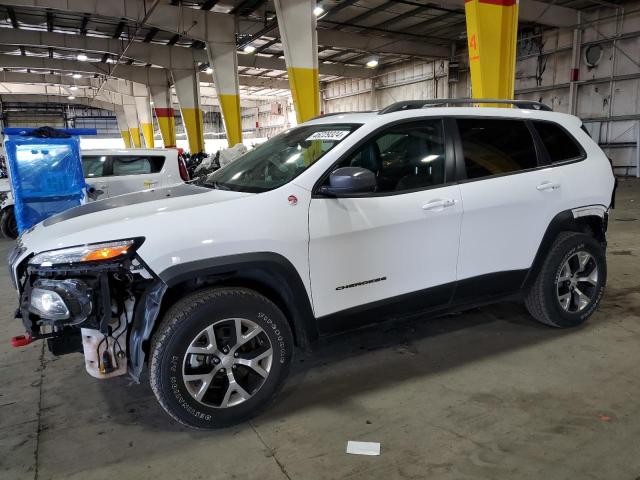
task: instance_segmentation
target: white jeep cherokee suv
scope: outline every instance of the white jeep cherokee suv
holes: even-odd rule
[[[9,259],[20,298],[18,313],[28,333],[15,341],[16,345],[46,337],[54,354],[72,351],[82,342],[87,372],[101,379],[128,372],[137,381],[147,363],[151,385],[162,407],[179,422],[199,428],[223,427],[245,420],[269,404],[285,382],[295,347],[306,349],[324,334],[382,320],[390,314],[440,313],[512,298],[522,298],[534,319],[555,327],[574,327],[585,321],[598,306],[606,283],[605,234],[615,183],[608,159],[573,116],[550,112],[541,104],[513,101],[514,108],[439,107],[436,101],[398,103],[379,112],[325,115],[286,131],[223,168],[192,183],[95,202],[59,214],[23,233]]]

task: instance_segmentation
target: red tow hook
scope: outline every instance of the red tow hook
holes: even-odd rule
[[[20,336],[15,336],[11,338],[11,343],[14,348],[18,348],[24,346],[25,346],[33,342],[33,338],[29,335],[18,335]]]

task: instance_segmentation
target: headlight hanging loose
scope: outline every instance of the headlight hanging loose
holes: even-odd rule
[[[48,251],[37,254],[29,261],[29,265],[38,265],[44,267],[48,267],[61,264],[73,264],[91,262],[96,262],[119,259],[131,253],[139,244],[135,239],[130,240],[116,241],[80,246]]]

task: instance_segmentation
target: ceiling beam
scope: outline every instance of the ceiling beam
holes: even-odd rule
[[[87,33],[87,28],[90,17],[89,15],[84,15],[82,21],[81,25],[80,30],[79,29],[81,35],[86,35]]]
[[[107,53],[119,58],[125,47],[123,42],[111,39],[54,32],[43,32],[0,28],[0,45],[27,46],[39,48],[48,47],[64,50],[93,52],[102,55]],[[126,58],[167,68],[191,68],[194,63],[205,63],[209,61],[206,50],[190,49],[176,46],[170,47],[153,43],[132,42],[126,52]],[[247,67],[286,71],[286,64],[283,58],[238,54],[238,65]],[[359,67],[342,67],[338,65],[320,65],[320,73],[358,78],[367,78],[373,75],[372,70]],[[377,41],[388,42],[389,38],[377,37]],[[334,31],[336,37],[343,32]],[[97,63],[103,67],[105,63]],[[93,62],[79,62],[89,64]]]
[[[143,42],[146,43],[150,43],[157,34],[159,31],[159,29],[155,27],[151,27],[145,36]]]
[[[7,12],[9,16],[10,21],[14,29],[18,29],[20,27],[19,26],[15,12],[15,10],[11,7],[7,7]]]
[[[127,24],[123,21],[120,21],[117,26],[112,38],[117,39],[119,39],[123,32],[126,25]]]
[[[204,2],[201,7],[202,10],[211,10],[218,2],[218,0],[208,0]]]
[[[47,10],[46,15],[47,32],[53,32],[54,22],[53,13],[51,10]]]

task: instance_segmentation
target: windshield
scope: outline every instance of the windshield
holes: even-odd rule
[[[303,126],[291,129],[267,141],[226,166],[197,182],[202,185],[212,188],[257,193],[275,189],[289,182],[303,172],[360,126],[353,124],[324,124]]]

